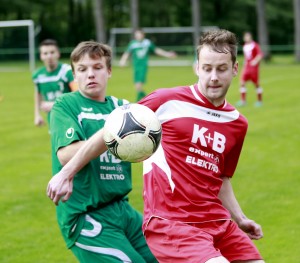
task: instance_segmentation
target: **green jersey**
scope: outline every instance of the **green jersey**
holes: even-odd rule
[[[127,52],[128,52],[132,55],[133,63],[134,67],[147,67],[150,53],[153,53],[155,50],[156,46],[148,39],[143,39],[142,41],[132,40],[129,44],[127,48]]]
[[[68,247],[71,247],[80,233],[82,226],[85,221],[85,213],[101,208],[108,204],[125,197],[132,190],[131,171],[131,164],[120,160],[111,155],[110,152],[107,151],[87,164],[80,172],[75,175],[73,183],[73,193],[67,202],[60,202],[57,208],[57,212],[58,222]],[[57,99],[52,109],[50,123],[51,131],[52,153],[52,163],[53,175],[60,171],[62,167],[58,159],[56,154],[59,148],[69,145],[73,142],[86,140],[103,127],[106,118],[115,108],[128,102],[111,96],[107,96],[105,102],[98,102],[87,98],[81,95],[79,91],[65,94]]]
[[[42,96],[43,100],[48,101],[55,101],[55,99],[64,93],[70,92],[69,83],[74,80],[71,68],[71,66],[67,64],[59,63],[57,68],[54,71],[50,72],[47,71],[46,66],[39,69],[33,74],[32,79],[35,84],[38,91]]]

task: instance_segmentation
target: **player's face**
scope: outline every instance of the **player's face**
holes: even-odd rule
[[[246,43],[250,43],[252,41],[252,37],[250,33],[245,33],[243,37],[244,42]]]
[[[43,62],[47,69],[47,70],[51,71],[55,70],[58,64],[58,61],[60,57],[60,53],[56,46],[52,45],[46,45],[40,47],[40,58]]]
[[[233,77],[237,75],[238,69],[238,65],[237,61],[234,66],[231,59],[231,54],[229,53],[226,54],[213,51],[210,47],[204,46],[201,50],[199,54],[197,69],[197,73],[199,77],[199,90],[212,104],[216,106],[220,106],[224,102],[226,94],[228,90],[231,83]]]
[[[142,41],[144,38],[144,33],[141,31],[136,31],[134,35],[136,40],[138,41]]]
[[[106,58],[104,57],[93,59],[86,53],[77,63],[73,63],[74,69],[74,77],[78,84],[78,88],[81,94],[86,97],[94,100],[101,101],[105,101],[106,89],[108,80],[111,76],[111,69],[108,69],[106,63]]]

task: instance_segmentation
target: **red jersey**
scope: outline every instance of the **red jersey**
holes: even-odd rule
[[[243,47],[243,51],[245,59],[245,67],[248,68],[259,67],[259,62],[257,65],[253,66],[251,66],[251,62],[256,56],[260,54],[262,55],[262,52],[260,48],[259,44],[254,41],[252,41],[252,42],[244,44]]]
[[[222,203],[218,196],[222,183],[222,176],[232,177],[236,168],[248,125],[247,120],[232,106],[225,101],[220,107],[214,107],[200,92],[197,85],[164,89],[160,89],[150,94],[139,102],[154,111],[162,124],[162,142],[156,153],[143,163],[144,183],[144,229],[151,218],[156,217],[185,222],[204,222],[231,218],[229,211],[223,207]]]

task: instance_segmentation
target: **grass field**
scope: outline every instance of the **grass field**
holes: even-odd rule
[[[299,151],[300,145],[299,134],[300,130],[299,105],[300,65],[293,64],[291,58],[275,58],[273,63],[262,65],[262,86],[264,90],[265,102],[262,108],[253,107],[255,97],[253,86],[248,84],[249,102],[247,107],[241,108],[241,112],[248,118],[249,128],[244,147],[236,173],[232,181],[237,198],[248,217],[253,218],[263,226],[264,238],[256,243],[266,261],[270,263],[300,262],[299,238],[300,232],[299,190],[300,184]],[[68,263],[76,262],[75,258],[66,248],[57,226],[54,206],[46,196],[45,191],[47,183],[51,176],[50,143],[46,127],[36,128],[33,124],[33,87],[29,72],[22,70],[8,71],[0,70],[0,94],[4,95],[4,99],[0,104],[0,183],[1,187],[0,204],[1,237],[0,242],[0,263],[47,263],[51,262]],[[193,84],[197,80],[190,67],[154,67],[149,70],[147,92],[160,87],[168,87]],[[118,97],[123,97],[132,101],[135,97],[131,76],[131,69],[114,67],[108,91]],[[141,164],[134,164],[134,189],[130,195],[131,204],[142,212],[142,187]],[[239,99],[238,90],[238,80],[236,77],[228,95],[228,101],[234,103]],[[18,63],[18,69],[26,66]]]

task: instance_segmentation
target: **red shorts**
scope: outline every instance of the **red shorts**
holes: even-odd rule
[[[184,262],[195,263],[203,263],[212,258],[222,256],[231,262],[237,260],[258,260],[262,258],[257,249],[249,237],[238,227],[236,223],[230,220],[223,220],[203,223],[191,224],[157,218],[152,218],[145,230],[146,240],[150,249],[159,262],[169,263],[180,263]]]
[[[245,69],[244,67],[241,77],[242,82],[251,81],[257,86],[259,85],[259,68],[257,67],[246,67]]]

